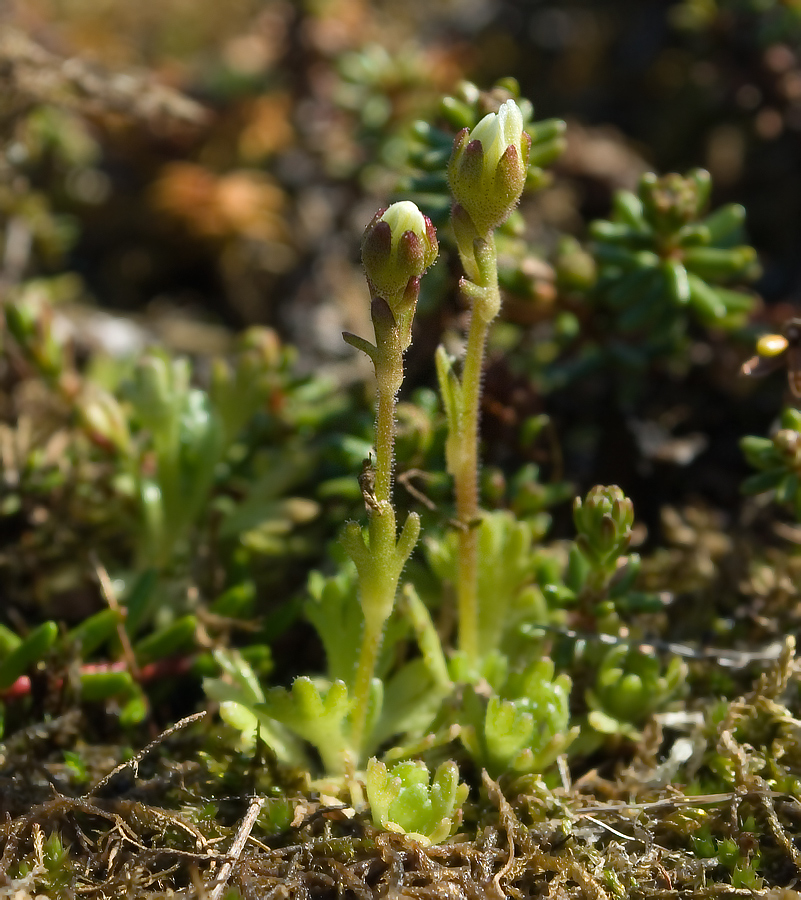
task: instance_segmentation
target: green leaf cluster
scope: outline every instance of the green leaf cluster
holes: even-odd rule
[[[531,522],[519,519],[508,510],[497,510],[484,513],[477,524],[479,569],[477,594],[480,644],[480,658],[487,659],[501,650],[510,651],[509,640],[521,623],[541,623],[547,620],[548,613],[541,595],[534,587],[535,544],[540,535]],[[443,535],[431,535],[425,539],[425,550],[427,562],[442,584],[456,584],[458,560],[458,535],[451,530]]]
[[[776,431],[771,438],[748,436],[741,439],[740,446],[749,464],[760,471],[745,480],[740,488],[747,494],[758,494],[770,492],[776,502],[790,507],[797,519],[801,519],[801,411],[794,408],[786,408],[782,413],[780,419],[781,428]]]
[[[681,691],[687,674],[687,665],[678,657],[673,657],[664,668],[656,656],[620,643],[606,652],[596,675],[593,687],[588,689],[585,696],[589,708],[588,723],[596,731],[605,735],[621,735],[636,741],[640,736],[637,726],[642,725],[652,713],[662,708]]]
[[[424,763],[412,761],[400,762],[389,768],[383,763],[373,757],[368,763],[365,781],[367,795],[375,825],[387,830],[405,834],[425,845],[439,843],[451,834],[460,820],[460,809],[468,794],[468,786],[459,781],[458,766],[452,761],[443,762],[432,775]]]
[[[597,303],[614,317],[614,329],[621,333],[641,332],[661,341],[682,335],[690,313],[701,325],[732,328],[742,324],[756,303],[751,295],[726,287],[732,281],[751,281],[760,274],[755,249],[740,242],[746,213],[742,206],[730,204],[705,214],[712,183],[708,172],[696,168],[685,176],[673,173],[659,177],[651,173],[642,176],[637,193],[623,190],[615,193],[611,220],[598,220],[591,225],[592,250],[599,271],[595,292]]]
[[[554,663],[548,659],[543,659],[528,666],[524,671],[508,673],[488,699],[473,685],[466,686],[463,701],[461,739],[474,761],[495,777],[507,772],[523,773],[542,772],[566,751],[577,735],[579,729],[570,727],[570,703],[571,679],[565,673],[555,676]]]

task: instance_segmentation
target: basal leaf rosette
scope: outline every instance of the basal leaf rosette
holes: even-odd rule
[[[468,795],[468,786],[460,782],[458,767],[453,761],[442,762],[432,776],[424,763],[417,761],[402,761],[389,770],[384,763],[372,758],[368,763],[365,782],[374,824],[389,831],[407,835],[425,846],[446,840],[461,820],[461,807]]]
[[[362,262],[372,294],[385,300],[391,310],[401,335],[401,346],[404,350],[411,344],[411,327],[418,297],[420,278],[438,257],[438,242],[433,224],[412,201],[400,201],[385,209],[379,210],[365,231],[362,243]]]
[[[489,113],[470,131],[466,128],[457,134],[448,167],[448,176],[452,193],[458,205],[464,209],[474,224],[478,236],[485,238],[508,217],[517,204],[525,186],[531,139],[523,127],[523,116],[517,104],[511,99],[501,104],[497,113]]]

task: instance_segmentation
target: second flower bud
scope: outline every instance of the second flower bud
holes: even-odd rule
[[[419,293],[419,278],[435,262],[438,252],[436,232],[432,223],[412,201],[400,201],[378,212],[366,229],[362,243],[362,260],[369,285],[374,296],[384,299],[392,312],[401,334],[402,349],[408,347],[411,341],[411,325]]]

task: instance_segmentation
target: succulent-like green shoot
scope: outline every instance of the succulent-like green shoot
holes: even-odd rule
[[[597,674],[594,687],[586,691],[586,698],[589,708],[588,721],[592,728],[603,734],[619,734],[634,740],[639,738],[638,726],[642,725],[649,715],[661,708],[682,689],[687,673],[687,665],[678,657],[673,657],[664,670],[657,657],[621,643],[606,653]]]
[[[464,703],[462,741],[474,760],[495,777],[510,771],[518,773],[544,772],[575,739],[578,729],[571,729],[569,703],[571,680],[565,673],[554,678],[554,663],[550,660],[541,660],[520,673],[514,673],[508,677],[500,694],[485,700],[472,686],[467,689]]]
[[[673,173],[659,177],[650,172],[642,177],[637,194],[625,190],[615,194],[611,219],[592,223],[591,231],[598,268],[597,294],[602,304],[617,316],[617,326],[623,331],[648,330],[658,337],[684,327],[683,309],[689,309],[702,324],[732,327],[742,322],[755,305],[755,297],[726,287],[729,282],[754,280],[760,271],[754,248],[741,243],[745,212],[742,206],[730,203],[707,215],[706,210],[711,189],[710,173],[697,168],[684,176]]]
[[[742,485],[742,493],[753,494],[772,492],[776,502],[791,507],[797,519],[801,519],[801,411],[788,407],[782,413],[780,423],[782,427],[769,438],[747,436],[741,439],[740,446],[749,464],[760,471],[745,480]]]
[[[453,761],[442,762],[432,777],[424,763],[415,761],[400,762],[391,768],[372,757],[368,763],[365,781],[374,824],[389,831],[405,834],[425,845],[439,843],[449,836],[460,819],[460,809],[468,795],[468,785],[460,783],[458,768]]]
[[[579,497],[575,498],[573,510],[574,522],[578,532],[576,542],[581,551],[594,567],[604,569],[615,565],[616,559],[625,552],[631,540],[631,530],[634,516],[633,505],[617,485],[606,487],[599,485],[589,491],[584,501]]]

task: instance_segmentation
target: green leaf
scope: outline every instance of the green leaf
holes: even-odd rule
[[[136,685],[129,672],[125,671],[118,672],[112,671],[110,672],[82,672],[80,678],[81,699],[87,702],[98,702],[114,696],[132,694],[136,689]]]
[[[320,754],[327,772],[334,774],[344,770],[348,748],[346,737],[347,719],[353,703],[349,696],[346,684],[340,680],[327,685],[303,676],[294,680],[290,691],[278,687],[270,689],[265,696],[265,702],[256,707],[271,718],[285,725],[296,734],[313,745]]]
[[[713,323],[717,320],[722,320],[726,315],[727,310],[723,301],[716,291],[708,285],[694,273],[687,273],[690,287],[690,302],[696,312],[704,323]]]
[[[259,681],[252,669],[239,652],[216,650],[213,656],[224,674],[223,678],[203,678],[204,691],[209,698],[220,703],[220,714],[224,721],[239,731],[243,748],[253,750],[258,733],[281,761],[295,765],[309,765],[302,746],[286,729],[263,712],[260,707],[265,698]]]
[[[195,615],[185,615],[174,622],[139,641],[133,648],[140,663],[144,663],[174,655],[182,654],[196,647],[196,638],[198,623]]]
[[[120,712],[120,723],[124,726],[132,726],[141,723],[146,717],[148,713],[148,704],[147,699],[141,689],[137,687],[135,691],[123,706]]]
[[[101,646],[117,633],[117,629],[122,621],[120,614],[112,609],[105,609],[87,618],[67,634],[67,641],[71,644],[80,648],[81,659],[87,659]]]
[[[663,262],[662,267],[662,273],[664,277],[668,295],[670,299],[674,304],[682,306],[688,304],[690,297],[690,289],[687,271],[683,265],[677,260],[673,259],[668,259]]]
[[[21,676],[25,674],[30,668],[44,658],[58,636],[58,627],[55,622],[49,621],[42,624],[32,631],[0,664],[0,691],[5,691]]]
[[[712,247],[702,247],[688,248],[683,255],[684,262],[688,270],[705,280],[718,281],[730,279],[740,275],[746,276],[757,260],[756,252],[752,246],[740,246],[729,249],[724,249]]]
[[[0,661],[4,658],[22,644],[22,638],[5,626],[0,623]]]
[[[754,436],[746,436],[741,438],[739,442],[740,448],[749,464],[756,468],[764,469],[770,466],[777,467],[781,465],[782,461],[771,439]]]
[[[615,192],[613,199],[613,215],[616,220],[626,224],[632,229],[642,232],[650,230],[645,220],[642,202],[632,191],[620,190]]]
[[[703,222],[709,233],[711,245],[721,245],[732,239],[736,242],[740,237],[746,217],[746,210],[741,204],[729,204],[721,207],[705,218]]]
[[[794,501],[799,489],[799,478],[796,473],[792,472],[784,476],[784,478],[777,484],[775,498],[778,503],[788,503]]]
[[[741,483],[741,491],[745,494],[759,494],[776,488],[786,474],[786,470],[783,467],[758,473],[747,478]]]

